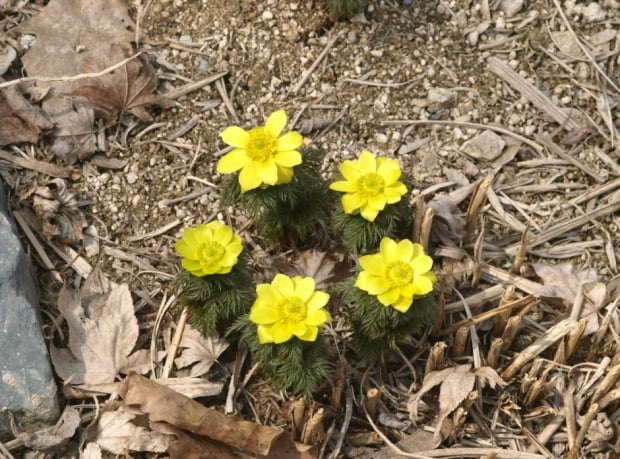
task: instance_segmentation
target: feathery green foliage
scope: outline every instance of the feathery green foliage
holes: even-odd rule
[[[186,271],[179,273],[175,281],[175,294],[180,298],[180,303],[188,309],[190,324],[205,336],[215,333],[224,334],[231,325],[243,314],[247,314],[254,300],[255,295],[246,253],[242,251],[238,261],[229,274],[217,274],[198,277]]]
[[[374,297],[354,286],[356,274],[335,286],[335,290],[342,295],[354,332],[352,339],[352,347],[361,357],[369,359],[375,358],[383,351],[389,349],[396,349],[399,341],[405,341],[413,335],[417,334],[425,327],[430,325],[434,322],[436,314],[436,305],[431,295],[416,298],[406,313],[402,313],[391,307],[384,306]]]
[[[325,232],[322,224],[329,219],[333,198],[328,189],[328,185],[321,176],[319,170],[323,153],[314,149],[303,148],[301,151],[303,163],[294,168],[294,177],[289,184],[278,185],[255,189],[242,193],[238,182],[234,176],[225,183],[222,193],[222,202],[226,205],[240,204],[250,217],[255,219],[259,230],[264,236],[274,242],[288,240],[304,243],[311,237]]]
[[[295,337],[286,342],[278,344],[260,344],[256,330],[256,325],[250,321],[247,315],[240,318],[231,328],[231,332],[240,334],[242,342],[248,346],[254,362],[258,363],[261,370],[274,386],[281,389],[287,389],[294,393],[304,393],[307,398],[311,398],[311,394],[323,381],[331,379],[333,372],[333,365],[327,357],[329,353],[323,337],[320,333],[315,342],[302,341]]]
[[[360,12],[364,8],[367,3],[367,0],[328,0],[328,6],[331,12],[337,15],[349,18]]]
[[[396,239],[410,238],[413,218],[406,199],[402,200],[394,204],[386,206],[384,210],[380,212],[374,222],[367,221],[359,214],[345,214],[342,207],[338,208],[332,218],[332,226],[336,232],[340,234],[344,247],[349,253],[354,255],[370,253],[377,250],[382,237],[388,237]]]

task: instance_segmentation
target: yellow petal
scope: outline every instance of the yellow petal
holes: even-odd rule
[[[208,273],[203,272],[202,267],[199,262],[195,260],[191,260],[187,258],[183,258],[181,262],[183,268],[191,273],[196,276],[201,277]]]
[[[269,284],[264,283],[256,285],[256,290],[258,298],[265,304],[274,306],[282,300],[282,296],[279,291]]]
[[[392,303],[392,307],[400,312],[405,313],[406,313],[411,306],[413,301],[413,297],[409,297],[401,296],[398,301],[396,301],[393,305]]]
[[[182,239],[175,243],[175,249],[181,256],[192,259],[197,259],[197,250],[198,246],[194,244],[188,244],[186,240]]]
[[[391,204],[398,202],[404,194],[406,194],[407,190],[404,184],[398,182],[398,183],[384,189],[383,193],[388,203]]]
[[[297,337],[301,340],[310,342],[315,341],[318,335],[318,327],[310,326],[309,325],[306,329],[305,333],[301,335],[297,335]]]
[[[385,196],[382,194],[378,194],[380,195],[370,196],[368,200],[369,205],[378,211],[380,211],[384,209],[387,203]]]
[[[326,306],[329,300],[330,296],[328,293],[320,291],[315,291],[306,302],[307,307],[308,311],[318,310]]]
[[[383,258],[381,254],[372,254],[359,257],[358,261],[360,265],[363,269],[376,276],[382,276],[385,271],[385,263]]]
[[[337,181],[332,183],[331,183],[329,187],[332,190],[342,192],[355,192],[356,188],[353,182],[347,181]]]
[[[309,311],[306,317],[305,322],[307,325],[316,326],[322,325],[327,322],[331,322],[331,317],[329,313],[324,309],[318,309]]]
[[[376,159],[374,155],[366,150],[361,153],[358,161],[359,167],[359,171],[361,175],[369,173],[376,173],[377,168]]]
[[[274,344],[281,343],[289,340],[292,336],[292,332],[288,328],[287,324],[280,322],[275,322],[270,328],[270,334],[273,339]]]
[[[377,298],[381,304],[385,306],[389,306],[397,302],[400,296],[399,291],[399,289],[390,289],[384,293],[377,296]]]
[[[419,276],[414,278],[413,283],[416,289],[416,295],[424,295],[431,292],[433,288],[433,283],[428,277],[424,276]]]
[[[288,167],[293,167],[302,163],[302,158],[301,153],[295,150],[279,151],[275,154],[273,159],[278,165]]]
[[[400,241],[397,245],[397,259],[406,263],[408,263],[411,261],[414,251],[414,245],[409,239],[405,239]]]
[[[367,204],[361,208],[360,215],[361,213],[362,217],[368,221],[373,222],[376,218],[379,212],[380,211],[370,205]]]
[[[234,147],[239,148],[245,148],[249,140],[249,133],[243,129],[237,126],[230,126],[222,131],[221,136],[222,140],[227,144]]]
[[[279,110],[272,113],[268,118],[264,126],[266,134],[271,137],[275,139],[278,137],[286,125],[287,121],[287,117],[284,110]]]
[[[302,301],[307,302],[314,292],[315,287],[315,283],[314,278],[308,277],[298,279],[294,282],[295,286],[294,292],[294,296],[299,297]]]
[[[401,171],[400,166],[397,160],[391,159],[387,159],[381,162],[377,169],[377,173],[384,179],[386,187],[393,184],[399,179],[401,175]]]
[[[341,199],[342,206],[346,214],[350,214],[354,212],[361,207],[366,204],[367,199],[357,193],[353,193],[349,194],[345,194]]]
[[[393,240],[387,237],[383,237],[380,243],[380,252],[384,258],[385,262],[395,261],[398,259],[397,248],[397,243]]]
[[[355,182],[359,179],[360,175],[359,169],[357,163],[353,161],[349,160],[345,160],[340,166],[340,171],[343,177],[349,181]]]
[[[390,289],[391,285],[390,281],[385,278],[381,276],[374,276],[370,275],[367,271],[362,271],[358,276],[355,283],[355,286],[367,292],[372,295],[377,295],[385,292]]]
[[[249,319],[253,323],[265,325],[274,323],[279,319],[276,309],[261,304],[263,302],[255,303],[250,310]]]
[[[255,163],[258,171],[258,175],[263,183],[270,185],[276,185],[278,178],[278,170],[276,164],[271,159],[266,161],[260,162]]]
[[[283,135],[278,138],[277,143],[276,150],[281,152],[295,150],[303,145],[303,136],[299,132],[291,131]]]
[[[241,191],[245,192],[259,187],[262,183],[257,170],[256,163],[252,162],[248,162],[245,167],[244,166],[239,175],[239,182],[241,187]]]
[[[277,164],[278,174],[278,179],[276,184],[286,184],[291,182],[294,175],[293,169],[289,167],[285,167],[278,165]]]
[[[283,297],[289,297],[294,296],[295,290],[294,284],[291,278],[283,274],[277,274],[274,278],[271,284]]]
[[[232,228],[226,225],[221,225],[217,228],[214,228],[214,237],[215,241],[219,242],[222,246],[226,246],[230,242],[234,235]]]
[[[420,275],[427,272],[431,270],[433,263],[432,257],[425,255],[421,255],[416,257],[411,260],[410,264],[414,270],[417,275]]]
[[[240,149],[235,149],[228,153],[219,160],[217,164],[217,172],[225,174],[232,173],[244,167],[249,161],[246,150]]]
[[[259,341],[260,344],[273,343],[274,340],[269,331],[269,328],[262,325],[257,326],[257,333]]]

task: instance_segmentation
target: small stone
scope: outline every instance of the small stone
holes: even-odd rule
[[[507,18],[511,18],[519,12],[520,12],[524,5],[524,0],[502,0],[500,4],[500,8],[504,13]]]
[[[126,174],[126,180],[128,184],[133,184],[137,182],[138,177],[134,172],[130,172]]]
[[[348,32],[347,37],[347,42],[348,42],[352,44],[356,43],[358,38],[357,35],[357,33],[353,30],[352,30]]]
[[[606,14],[604,10],[598,3],[592,2],[582,9],[582,15],[586,22],[590,23],[604,20],[606,18]]]
[[[177,218],[183,218],[187,215],[186,211],[182,208],[181,207],[177,207],[175,210],[175,214]]]
[[[583,81],[587,80],[588,79],[590,75],[590,71],[589,64],[585,62],[579,62],[576,66],[576,76],[578,80]]]
[[[264,11],[262,14],[262,16],[263,18],[269,20],[274,18],[273,13],[272,13],[269,11]]]
[[[12,47],[7,45],[4,50],[0,50],[0,76],[2,76],[8,69],[17,56],[16,50]]]
[[[476,159],[487,161],[492,161],[500,155],[505,146],[504,140],[492,131],[486,130],[486,131],[464,143],[461,149],[470,156]]]
[[[375,135],[375,139],[377,143],[381,144],[385,144],[389,141],[388,136],[382,133],[378,133]]]

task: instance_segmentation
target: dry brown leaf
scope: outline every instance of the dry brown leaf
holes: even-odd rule
[[[126,405],[148,415],[151,422],[165,422],[179,428],[190,431],[197,435],[203,435],[211,439],[250,454],[287,459],[308,459],[316,457],[316,448],[295,443],[288,432],[250,422],[235,416],[228,416],[220,413],[137,374],[131,373],[124,379],[119,392]]]
[[[53,128],[53,124],[41,112],[37,107],[29,103],[18,91],[15,87],[10,87],[0,90],[0,146],[17,143],[25,142],[36,143],[44,131],[48,131]]]
[[[67,321],[69,332],[68,348],[60,348],[50,345],[50,355],[57,373],[64,380],[72,384],[101,384],[113,382],[119,372],[125,373],[136,368],[143,372],[148,371],[148,363],[149,351],[141,350],[131,353],[138,337],[139,331],[132,300],[127,284],[117,284],[106,279],[98,266],[90,275],[82,288],[79,292],[68,286],[64,286],[59,295],[58,302],[58,309]]]
[[[229,343],[218,337],[209,337],[205,338],[202,334],[190,326],[187,326],[184,331],[180,346],[185,348],[179,357],[175,359],[175,366],[180,369],[193,365],[189,373],[189,377],[197,377],[206,374],[217,359],[228,347]]]
[[[104,450],[119,455],[125,455],[127,451],[144,452],[166,452],[172,437],[161,433],[152,431],[142,426],[136,425],[133,421],[137,415],[121,409],[112,412],[108,411],[103,413],[95,425],[93,441]]]
[[[544,287],[536,292],[535,295],[561,299],[566,307],[569,308],[574,303],[579,286],[583,284],[584,302],[579,318],[587,318],[588,322],[584,331],[584,336],[594,333],[598,328],[598,312],[607,298],[607,288],[603,283],[598,282],[599,278],[596,270],[592,268],[588,269],[576,270],[572,264],[564,263],[553,265],[535,263],[531,265],[537,276],[542,280]]]
[[[166,434],[175,436],[176,440],[172,441],[167,451],[171,459],[238,459],[247,458],[247,455],[238,453],[225,445],[220,444],[203,436],[194,435],[181,429],[175,427],[165,422],[153,422],[149,424],[153,430]]]
[[[69,439],[73,437],[77,428],[80,424],[81,420],[79,412],[74,408],[70,406],[66,406],[61,416],[54,426],[34,433],[23,432],[19,432],[14,425],[11,426],[15,437],[22,441],[26,447],[49,454],[56,452],[62,452],[62,448],[66,445]]]
[[[292,266],[291,275],[299,275],[305,277],[312,277],[315,281],[317,289],[325,288],[334,283],[349,276],[349,267],[342,257],[338,257],[333,254],[328,253],[314,249],[310,249],[300,253],[299,257]]]
[[[45,238],[49,240],[55,239],[68,244],[80,243],[83,239],[82,229],[87,227],[87,222],[85,217],[80,208],[74,194],[67,189],[66,182],[62,179],[58,178],[50,181],[47,185],[36,189],[33,196],[33,208],[37,217],[41,220],[42,233]]]
[[[96,115],[111,121],[115,120],[125,111],[129,111],[143,121],[153,120],[147,108],[151,106],[159,106],[165,108],[173,106],[174,102],[165,96],[154,94],[157,84],[156,74],[152,66],[147,62],[134,59],[125,65],[96,79],[94,85],[82,86],[73,91],[72,95],[85,98],[95,106]],[[121,45],[112,44],[110,48],[110,54],[107,61],[96,59],[85,59],[83,63],[84,70],[90,72],[99,71],[130,56]]]

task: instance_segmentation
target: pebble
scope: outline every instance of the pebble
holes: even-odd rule
[[[507,18],[511,18],[521,11],[524,5],[524,0],[502,0],[500,4],[500,8],[504,13]]]
[[[7,45],[4,51],[0,51],[0,76],[2,76],[8,69],[17,56],[16,50],[12,47]]]
[[[274,18],[273,13],[272,13],[269,11],[264,11],[262,14],[262,16],[263,18],[269,20]]]
[[[357,34],[354,30],[352,30],[348,32],[347,37],[347,42],[351,43],[352,44],[356,43],[358,39]]]
[[[470,156],[476,159],[487,161],[492,161],[500,155],[505,146],[505,143],[503,139],[492,131],[486,130],[484,132],[468,141],[463,144],[462,150]]]
[[[582,15],[586,22],[590,23],[604,20],[606,18],[606,14],[603,8],[596,2],[593,2],[588,4],[585,8],[582,9]]]
[[[131,172],[130,172],[126,174],[126,180],[128,184],[133,184],[137,182],[138,177],[135,173]]]
[[[385,144],[389,141],[388,136],[382,133],[378,133],[375,135],[375,139],[377,143],[381,144]]]

